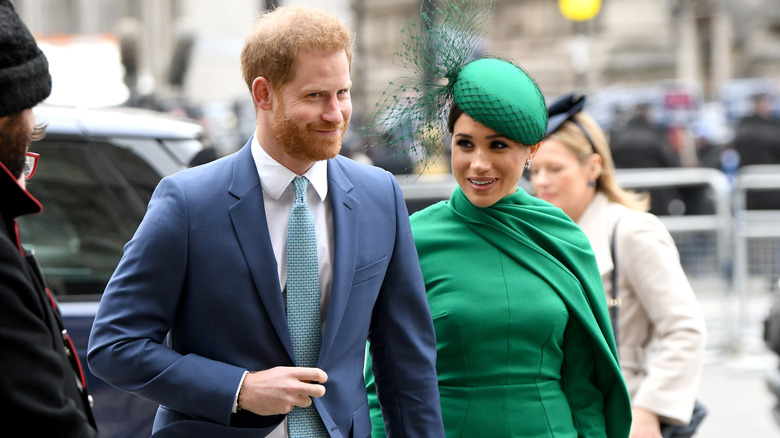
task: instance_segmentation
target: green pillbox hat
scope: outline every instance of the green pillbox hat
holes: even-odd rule
[[[544,138],[547,125],[547,110],[544,98],[535,81],[522,69],[508,62],[498,59],[486,58],[470,62],[459,72],[454,86],[453,97],[456,104],[473,119],[507,137],[526,145],[536,144]]]

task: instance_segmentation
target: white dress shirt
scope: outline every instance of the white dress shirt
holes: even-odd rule
[[[252,137],[251,150],[260,178],[268,230],[277,265],[278,276],[282,293],[286,294],[286,245],[289,216],[294,199],[295,189],[292,181],[298,175],[288,169],[268,155],[259,144],[256,137]],[[306,195],[308,204],[314,219],[318,253],[322,324],[325,328],[333,275],[333,227],[332,208],[327,196],[328,188],[327,161],[317,161],[303,176],[310,180]],[[286,418],[267,438],[288,438]]]
[[[269,156],[262,148],[254,137],[251,144],[252,153],[260,177],[263,194],[264,205],[269,234],[277,264],[277,269],[281,288],[284,294],[286,283],[286,245],[289,216],[294,199],[295,189],[292,181],[298,175],[285,167]],[[332,207],[327,197],[328,189],[327,161],[317,161],[303,176],[309,180],[307,191],[307,202],[314,218],[317,241],[322,319],[323,328],[325,324],[333,274],[333,246]]]

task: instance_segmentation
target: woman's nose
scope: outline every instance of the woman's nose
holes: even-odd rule
[[[478,149],[474,155],[471,165],[472,169],[482,171],[489,169],[491,166],[490,161],[486,155],[486,153]]]

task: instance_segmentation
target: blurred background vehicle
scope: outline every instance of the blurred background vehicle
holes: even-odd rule
[[[156,404],[112,387],[93,376],[88,370],[85,357],[89,333],[101,295],[122,254],[124,244],[131,238],[143,216],[152,193],[161,178],[215,157],[207,131],[201,124],[165,114],[135,109],[91,110],[43,104],[35,108],[36,120],[47,125],[45,138],[30,147],[41,156],[35,175],[26,187],[44,206],[42,214],[19,218],[23,246],[35,251],[51,289],[59,301],[64,323],[74,342],[88,378],[88,384],[95,401],[94,412],[102,437],[149,437]]]

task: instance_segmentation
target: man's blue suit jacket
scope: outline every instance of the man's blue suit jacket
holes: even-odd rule
[[[284,416],[258,416],[245,411],[231,414],[243,370],[263,370],[278,366],[293,366],[291,344],[275,259],[266,224],[260,180],[248,144],[231,156],[164,178],[155,190],[145,216],[125,252],[102,297],[89,341],[88,364],[95,375],[115,386],[160,403],[153,429],[153,437],[263,437],[277,426]],[[324,397],[313,400],[331,437],[369,437],[371,431],[363,373],[365,345],[369,339],[378,391],[388,425],[388,436],[443,437],[435,364],[435,335],[401,190],[389,172],[338,156],[328,161],[329,198],[332,204],[334,236],[334,269],[331,295],[318,364],[329,376]]]

